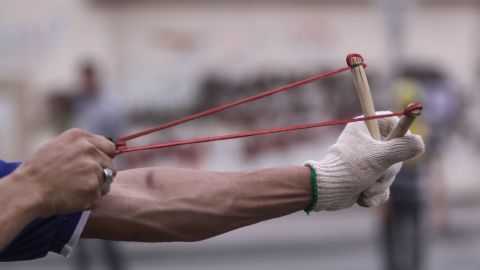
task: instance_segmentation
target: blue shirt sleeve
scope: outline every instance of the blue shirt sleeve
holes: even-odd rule
[[[0,261],[13,261],[30,260],[45,257],[50,252],[54,252],[66,256],[70,255],[73,248],[79,237],[88,216],[89,212],[79,212],[66,215],[59,215],[35,220],[24,228],[6,248],[0,252]],[[0,160],[0,179],[5,176],[13,172],[21,163],[8,163]]]

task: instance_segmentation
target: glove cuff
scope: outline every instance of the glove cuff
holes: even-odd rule
[[[355,196],[352,192],[352,188],[357,184],[348,182],[357,180],[355,179],[350,179],[346,174],[346,169],[344,163],[338,158],[332,158],[325,159],[319,162],[311,160],[306,161],[303,165],[311,168],[315,172],[318,190],[318,194],[315,208],[312,210],[317,212],[323,210],[332,211],[344,208],[350,207],[356,200]]]
[[[310,167],[311,172],[312,192],[312,200],[309,206],[303,210],[305,211],[308,216],[312,210],[313,211],[317,206],[318,200],[318,183],[316,171],[314,168]]]

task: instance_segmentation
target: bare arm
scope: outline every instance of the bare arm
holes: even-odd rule
[[[226,173],[210,172],[180,169],[150,168],[132,170],[120,172],[111,187],[110,193],[102,198],[92,214],[81,237],[125,241],[162,242],[169,241],[195,241],[204,239],[255,223],[289,214],[303,209],[311,203],[312,187],[309,167],[291,167],[285,168],[266,169],[253,172]]]
[[[20,232],[21,230],[36,218],[38,217],[40,210],[38,206],[39,198],[33,194],[29,194],[25,187],[24,183],[13,174],[0,181],[0,205],[2,205],[2,213],[0,216],[0,251],[4,249]]]
[[[166,241],[193,241],[200,240],[265,220],[283,216],[306,208],[312,201],[312,187],[310,169],[306,167],[290,167],[260,170],[253,172],[222,173],[175,169],[156,168],[132,170],[119,173],[115,182],[111,187],[111,192],[100,200],[87,224],[83,237],[125,241],[161,242]],[[401,166],[401,162],[409,159],[423,152],[424,146],[420,136],[408,135],[388,141],[377,141],[371,138],[366,125],[361,122],[348,124],[337,141],[320,161],[308,161],[304,163],[312,168],[317,184],[318,195],[314,211],[344,209],[352,206],[365,190],[365,206],[377,206],[388,199],[388,189]],[[388,135],[398,119],[378,120],[383,137]]]

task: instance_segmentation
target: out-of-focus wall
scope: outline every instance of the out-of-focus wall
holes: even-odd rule
[[[130,5],[107,13],[114,14],[118,45],[118,52],[125,69],[119,73],[119,86],[133,106],[138,103],[146,104],[160,101],[150,99],[151,95],[161,95],[162,91],[171,93],[175,88],[174,103],[189,102],[189,91],[200,73],[213,69],[241,76],[246,73],[254,73],[266,68],[273,69],[308,69],[320,63],[335,66],[342,65],[344,56],[350,52],[361,52],[366,58],[371,67],[381,71],[391,62],[395,62],[386,41],[386,19],[381,6],[374,4],[297,4],[293,3],[274,4],[270,2],[266,4],[201,4]],[[476,50],[475,34],[478,29],[478,10],[469,5],[424,5],[418,4],[406,23],[406,59],[440,66],[455,80],[464,85],[472,85],[475,78],[474,72],[476,64],[472,57]],[[173,104],[165,101],[164,106]],[[139,95],[143,90],[146,95]]]
[[[111,61],[108,57],[109,53],[108,32],[105,28],[107,24],[107,19],[97,9],[92,7],[84,1],[74,0],[49,0],[40,2],[24,0],[10,2],[2,1],[0,5],[0,52],[2,59],[0,66],[0,74],[1,78],[20,80],[28,82],[34,92],[48,91],[51,84],[65,83],[72,78],[75,66],[80,58],[86,56],[97,57],[108,65]]]
[[[193,112],[192,104],[196,102],[206,77],[214,75],[244,90],[262,74],[308,75],[343,66],[346,53],[361,52],[369,65],[367,72],[379,108],[394,109],[387,104],[391,95],[381,82],[397,59],[392,58],[391,14],[385,13],[387,2],[410,2],[410,12],[400,21],[403,26],[403,62],[438,67],[465,97],[469,106],[465,116],[471,129],[470,141],[457,130],[445,141],[444,159],[438,167],[445,175],[445,191],[455,199],[473,198],[478,203],[479,148],[472,143],[480,132],[477,116],[480,112],[480,92],[478,88],[480,69],[479,37],[480,11],[476,0],[318,0],[80,0],[0,1],[0,159],[22,160],[36,147],[55,135],[46,119],[45,100],[54,91],[72,91],[78,64],[87,58],[98,62],[106,88],[112,90],[134,121],[129,129],[137,130]],[[299,215],[263,223],[199,243],[159,245],[128,245],[128,256],[146,269],[189,269],[284,268],[301,267],[305,269],[375,269],[376,237],[380,230],[375,225],[375,210],[355,208],[337,213],[324,212],[306,219]],[[128,155],[126,159],[144,165],[178,166],[216,170],[235,170],[299,164],[305,159],[318,158],[335,139],[341,129],[331,128],[314,130],[314,136],[299,136],[289,145],[281,140],[255,138],[261,142],[273,142],[273,146],[266,152],[253,143],[251,149],[261,153],[245,159],[245,140],[213,143],[196,147],[146,152],[142,156]],[[452,214],[453,232],[461,236],[440,242],[442,253],[436,253],[437,266],[462,268],[461,262],[472,260],[477,270],[478,235],[477,208]],[[219,117],[196,124],[191,122],[173,132],[150,136],[143,144],[166,140],[243,131],[245,127]],[[328,105],[311,115],[283,115],[285,98],[278,96],[258,107],[275,107],[274,111],[283,122],[266,119],[268,127],[331,119],[319,112],[331,112],[335,102],[325,101]],[[70,261],[51,256],[45,261],[36,261],[31,263],[33,269],[65,269]],[[328,87],[315,85],[299,91],[312,93],[329,91]],[[436,175],[430,178],[428,194],[443,183]],[[27,263],[13,267],[5,264],[4,268],[31,269]],[[338,80],[351,81],[347,74]],[[353,89],[346,89],[356,99]],[[165,112],[164,119],[155,119]],[[475,244],[462,245],[468,240]],[[209,268],[211,262],[218,268]]]
[[[52,135],[46,133],[43,137],[38,131],[42,124],[42,116],[45,96],[53,89],[71,83],[76,66],[81,58],[87,56],[96,58],[105,64],[105,68],[111,69],[110,51],[107,41],[109,37],[105,28],[108,24],[106,18],[84,1],[70,0],[58,0],[36,1],[21,0],[17,1],[0,1],[0,70],[0,94],[4,102],[16,104],[12,107],[4,107],[2,113],[2,124],[5,128],[0,134],[0,148],[4,157],[12,160],[21,159],[35,147]],[[11,97],[11,92],[16,92],[15,97]]]
[[[190,1],[186,4],[175,4],[171,2],[139,1],[140,4],[100,5],[92,1],[70,0],[46,0],[41,3],[25,0],[2,2],[0,26],[1,53],[0,74],[2,78],[26,80],[35,91],[49,91],[51,85],[71,80],[75,65],[84,57],[93,57],[99,60],[109,74],[115,75],[116,86],[126,92],[126,98],[151,102],[140,93],[159,93],[151,88],[163,90],[161,75],[171,76],[176,73],[169,64],[178,62],[185,63],[187,69],[214,68],[234,73],[254,72],[264,66],[303,68],[325,62],[335,65],[343,64],[343,58],[346,53],[356,51],[363,53],[371,66],[381,70],[387,61],[396,61],[388,58],[389,52],[385,42],[386,21],[380,1],[354,3],[349,1],[339,3],[306,1],[298,3],[283,1],[279,4],[269,1],[259,4],[236,2],[227,3],[207,1]],[[475,4],[455,4],[455,0],[448,4],[423,4],[419,0],[407,22],[406,51],[409,59],[437,64],[445,67],[447,73],[464,85],[474,84],[476,59],[480,58],[477,51],[478,9]],[[134,88],[140,80],[139,76],[147,80],[143,82],[144,88]]]
[[[0,148],[7,159],[20,159],[53,134],[46,132],[42,120],[44,99],[51,91],[72,83],[78,62],[91,57],[101,64],[107,87],[114,90],[125,108],[131,111],[160,108],[171,111],[190,106],[197,96],[198,86],[205,74],[218,73],[239,81],[261,72],[315,72],[320,68],[344,66],[344,56],[350,52],[361,52],[369,64],[369,74],[385,75],[390,63],[395,63],[387,37],[388,14],[384,14],[383,1],[299,1],[240,1],[184,1],[177,3],[170,1],[107,1],[55,0],[35,1],[19,0],[0,3],[0,85],[11,85],[0,89],[3,99],[19,106],[3,106],[1,119],[11,132],[0,131]],[[411,12],[405,19],[405,62],[424,63],[438,67],[470,95],[474,92],[480,55],[476,49],[478,45],[479,15],[478,5],[468,1],[428,1],[413,1]],[[456,168],[473,173],[473,162],[463,162],[451,167],[450,176],[457,183],[460,172]],[[372,89],[376,94],[385,93],[387,89]],[[458,154],[452,156],[452,162],[457,161]],[[11,91],[22,92],[13,97]],[[464,151],[460,146],[452,150]],[[471,115],[479,110],[472,109]],[[465,182],[473,181],[470,176]]]

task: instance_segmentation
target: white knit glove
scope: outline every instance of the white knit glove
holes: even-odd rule
[[[377,141],[372,138],[364,121],[347,124],[345,128],[335,144],[329,148],[326,156],[320,161],[307,161],[303,164],[315,170],[317,176],[318,192],[318,200],[314,211],[326,210],[331,211],[350,207],[358,200],[360,205],[369,207],[376,206],[386,201],[389,196],[389,189],[403,162],[420,154],[424,151],[424,145],[421,136],[408,134],[403,137],[386,141]],[[385,138],[398,122],[397,117],[378,119],[381,136]]]

